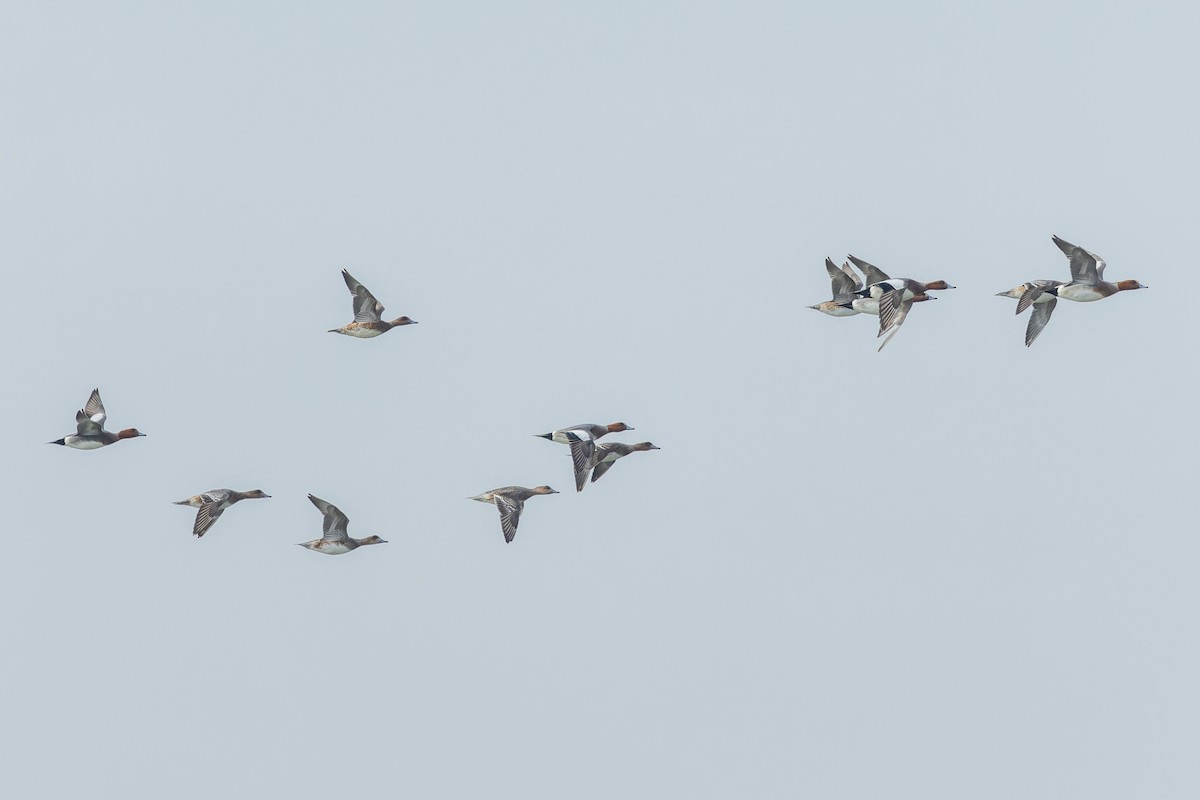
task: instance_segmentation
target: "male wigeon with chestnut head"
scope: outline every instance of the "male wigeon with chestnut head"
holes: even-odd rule
[[[98,389],[94,389],[83,409],[76,413],[77,432],[50,443],[83,450],[97,449],[124,439],[140,437],[146,435],[133,428],[125,429],[115,433],[104,430],[104,423],[106,419],[106,413],[100,397]]]

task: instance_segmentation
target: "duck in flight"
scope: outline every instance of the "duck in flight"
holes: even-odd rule
[[[175,501],[175,504],[193,507],[198,509],[193,528],[193,535],[198,538],[203,536],[227,508],[244,499],[258,499],[271,497],[260,490],[238,491],[227,489],[214,489],[180,501]]]
[[[345,554],[362,546],[386,543],[381,537],[374,535],[361,539],[355,539],[349,536],[347,530],[349,522],[348,517],[335,506],[310,494],[308,498],[323,515],[323,535],[321,539],[300,543],[298,545],[316,552],[332,555]]]
[[[104,430],[104,423],[106,419],[106,413],[97,388],[93,390],[84,408],[76,413],[77,432],[50,443],[83,450],[97,449],[121,440],[145,436],[135,428],[125,429],[115,433]]]
[[[591,477],[591,482],[597,481],[620,459],[634,452],[638,452],[662,449],[649,442],[642,442],[634,444],[629,444],[617,442],[610,443],[600,443],[596,445],[595,464]]]
[[[494,489],[468,499],[495,505],[499,512],[502,530],[506,543],[511,543],[515,536],[524,502],[532,496],[559,493],[546,485],[529,488],[518,486],[510,486]]]
[[[1056,236],[1052,236],[1052,240],[1069,259],[1072,278],[1070,282],[1044,288],[1043,291],[1056,297],[1081,302],[1093,302],[1113,295],[1120,291],[1149,288],[1135,280],[1129,279],[1114,283],[1103,280],[1103,276],[1106,263],[1102,258]]]
[[[580,424],[535,436],[568,445],[572,456],[577,492],[582,490],[587,481],[588,473],[595,464],[596,440],[611,432],[622,432],[634,429],[621,421],[606,425],[596,424]]]
[[[1064,281],[1040,279],[1033,281],[1028,281],[1010,290],[998,293],[997,296],[1017,299],[1016,314],[1020,314],[1028,308],[1033,308],[1026,330],[1025,339],[1025,346],[1030,347],[1048,323],[1057,303],[1057,297],[1045,291],[1055,286],[1064,285]]]
[[[417,323],[407,316],[399,317],[389,322],[382,319],[384,306],[376,300],[369,290],[356,280],[347,270],[343,269],[342,274],[353,299],[354,321],[340,328],[329,331],[359,338],[372,338],[383,334],[393,328]]]

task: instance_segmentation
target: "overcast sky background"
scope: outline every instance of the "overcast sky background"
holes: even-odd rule
[[[0,564],[3,635],[0,785],[10,797],[483,797],[1194,798],[1200,793],[1198,540],[1194,528],[1197,379],[1191,291],[1196,214],[1195,10],[1185,4],[959,3],[502,4],[6,4],[0,30],[0,189],[3,339],[7,551]],[[850,252],[895,275],[958,285],[915,311],[881,355],[873,316],[834,320],[804,307],[829,298],[823,260]],[[1152,287],[1091,304],[1063,303],[1030,350],[1012,301],[991,296],[1026,280],[1068,276],[1052,233],[1103,255],[1110,279],[1134,278]],[[575,495],[567,448],[531,436],[573,423],[619,421],[637,428],[612,439],[658,443]],[[325,333],[353,318],[342,267],[415,325],[366,342]],[[87,453],[53,446],[97,385],[114,430],[136,425],[148,437]],[[331,559],[293,546],[321,533],[308,491],[341,507],[356,537],[379,533],[390,543]],[[170,502],[215,487],[263,488],[273,499],[238,504],[198,542],[190,534],[194,512]],[[509,483],[563,490],[528,502],[515,543],[504,545],[496,511],[464,498]]]

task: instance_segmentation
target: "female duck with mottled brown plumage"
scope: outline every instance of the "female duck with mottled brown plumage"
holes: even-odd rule
[[[244,499],[261,499],[271,497],[260,490],[237,491],[229,489],[214,489],[174,503],[199,509],[194,522],[193,535],[198,538],[203,536],[227,508]]]
[[[353,297],[354,321],[340,328],[328,331],[359,338],[372,338],[380,335],[395,327],[417,323],[405,315],[389,322],[382,319],[383,306],[364,286],[351,276],[347,270],[343,269],[342,275]]]

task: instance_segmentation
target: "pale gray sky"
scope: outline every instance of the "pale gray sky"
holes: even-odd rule
[[[456,797],[1195,798],[1200,542],[1188,523],[1197,436],[1190,277],[1197,185],[1194,34],[1200,14],[1186,5],[905,3],[517,4],[384,3],[8,4],[0,30],[0,201],[7,437],[0,468],[10,501],[0,591],[5,606],[0,787],[8,797]],[[830,319],[804,307],[828,298],[822,259],[849,251],[897,275],[947,279],[961,287],[914,311],[896,340],[878,355],[872,318]],[[1068,271],[1051,233],[1105,256],[1110,279],[1136,278],[1152,288],[1089,305],[1064,303],[1032,350],[1001,289]],[[577,496],[566,448],[531,436],[572,422],[620,420],[664,449],[631,458]],[[418,325],[363,342],[325,333],[351,319],[342,267]],[[113,429],[136,425],[149,436],[92,453],[49,447],[98,385]],[[344,509],[354,535],[382,534],[390,544],[332,559],[293,546],[321,532],[309,491]],[[464,498],[495,486],[546,482],[564,493],[529,501],[516,542],[504,545],[496,512]],[[232,508],[202,541],[189,536],[194,512],[169,502],[225,485],[274,496]]]

